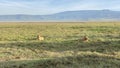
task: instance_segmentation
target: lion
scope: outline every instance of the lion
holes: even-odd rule
[[[88,37],[86,36],[85,36],[81,39],[84,41],[88,41]]]
[[[39,34],[37,39],[41,41],[45,40],[43,39],[45,38],[40,35]]]

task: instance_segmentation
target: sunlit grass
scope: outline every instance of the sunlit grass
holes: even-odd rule
[[[45,68],[70,68],[68,67],[75,68],[80,68],[78,67],[87,68],[97,68],[95,67],[102,68],[107,68],[105,67],[112,68],[119,68],[120,66],[120,40],[120,23],[118,22],[89,22],[81,23],[75,22],[71,23],[65,22],[67,23],[52,23],[46,22],[48,23],[42,23],[32,22],[30,23],[0,23],[0,64],[1,68],[27,68],[36,68],[40,67]],[[41,41],[38,40],[37,37],[39,34],[44,37],[45,40]],[[80,40],[85,36],[89,37],[88,38],[88,41],[86,41]]]

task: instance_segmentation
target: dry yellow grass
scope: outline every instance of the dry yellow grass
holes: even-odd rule
[[[95,67],[102,68],[119,68],[120,66],[120,45],[120,23],[118,22],[87,22],[81,23],[75,22],[67,23],[69,22],[63,23],[48,23],[31,23],[33,22],[29,23],[30,22],[26,23],[0,23],[0,61],[1,59],[0,66],[2,68],[34,68],[60,68],[70,68],[68,67],[77,68],[81,67],[84,68],[97,68]],[[36,36],[40,34],[40,38]]]

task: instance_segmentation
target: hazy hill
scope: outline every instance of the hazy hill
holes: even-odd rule
[[[15,15],[0,15],[0,21],[81,21],[96,20],[119,20],[120,18],[120,11],[116,11],[106,10],[82,10],[78,11],[67,11],[53,14],[49,15],[19,15],[21,14]]]

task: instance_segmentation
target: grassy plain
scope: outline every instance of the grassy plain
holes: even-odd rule
[[[45,22],[41,23],[33,22],[29,23],[18,22],[14,23],[0,23],[0,68],[120,68],[120,22],[86,22],[80,23],[81,22],[76,22],[68,23],[70,22],[62,23],[64,22],[54,23]],[[43,36],[46,39],[42,41],[37,40],[37,35],[39,35],[39,34]],[[87,42],[80,40],[85,36],[89,37]]]

